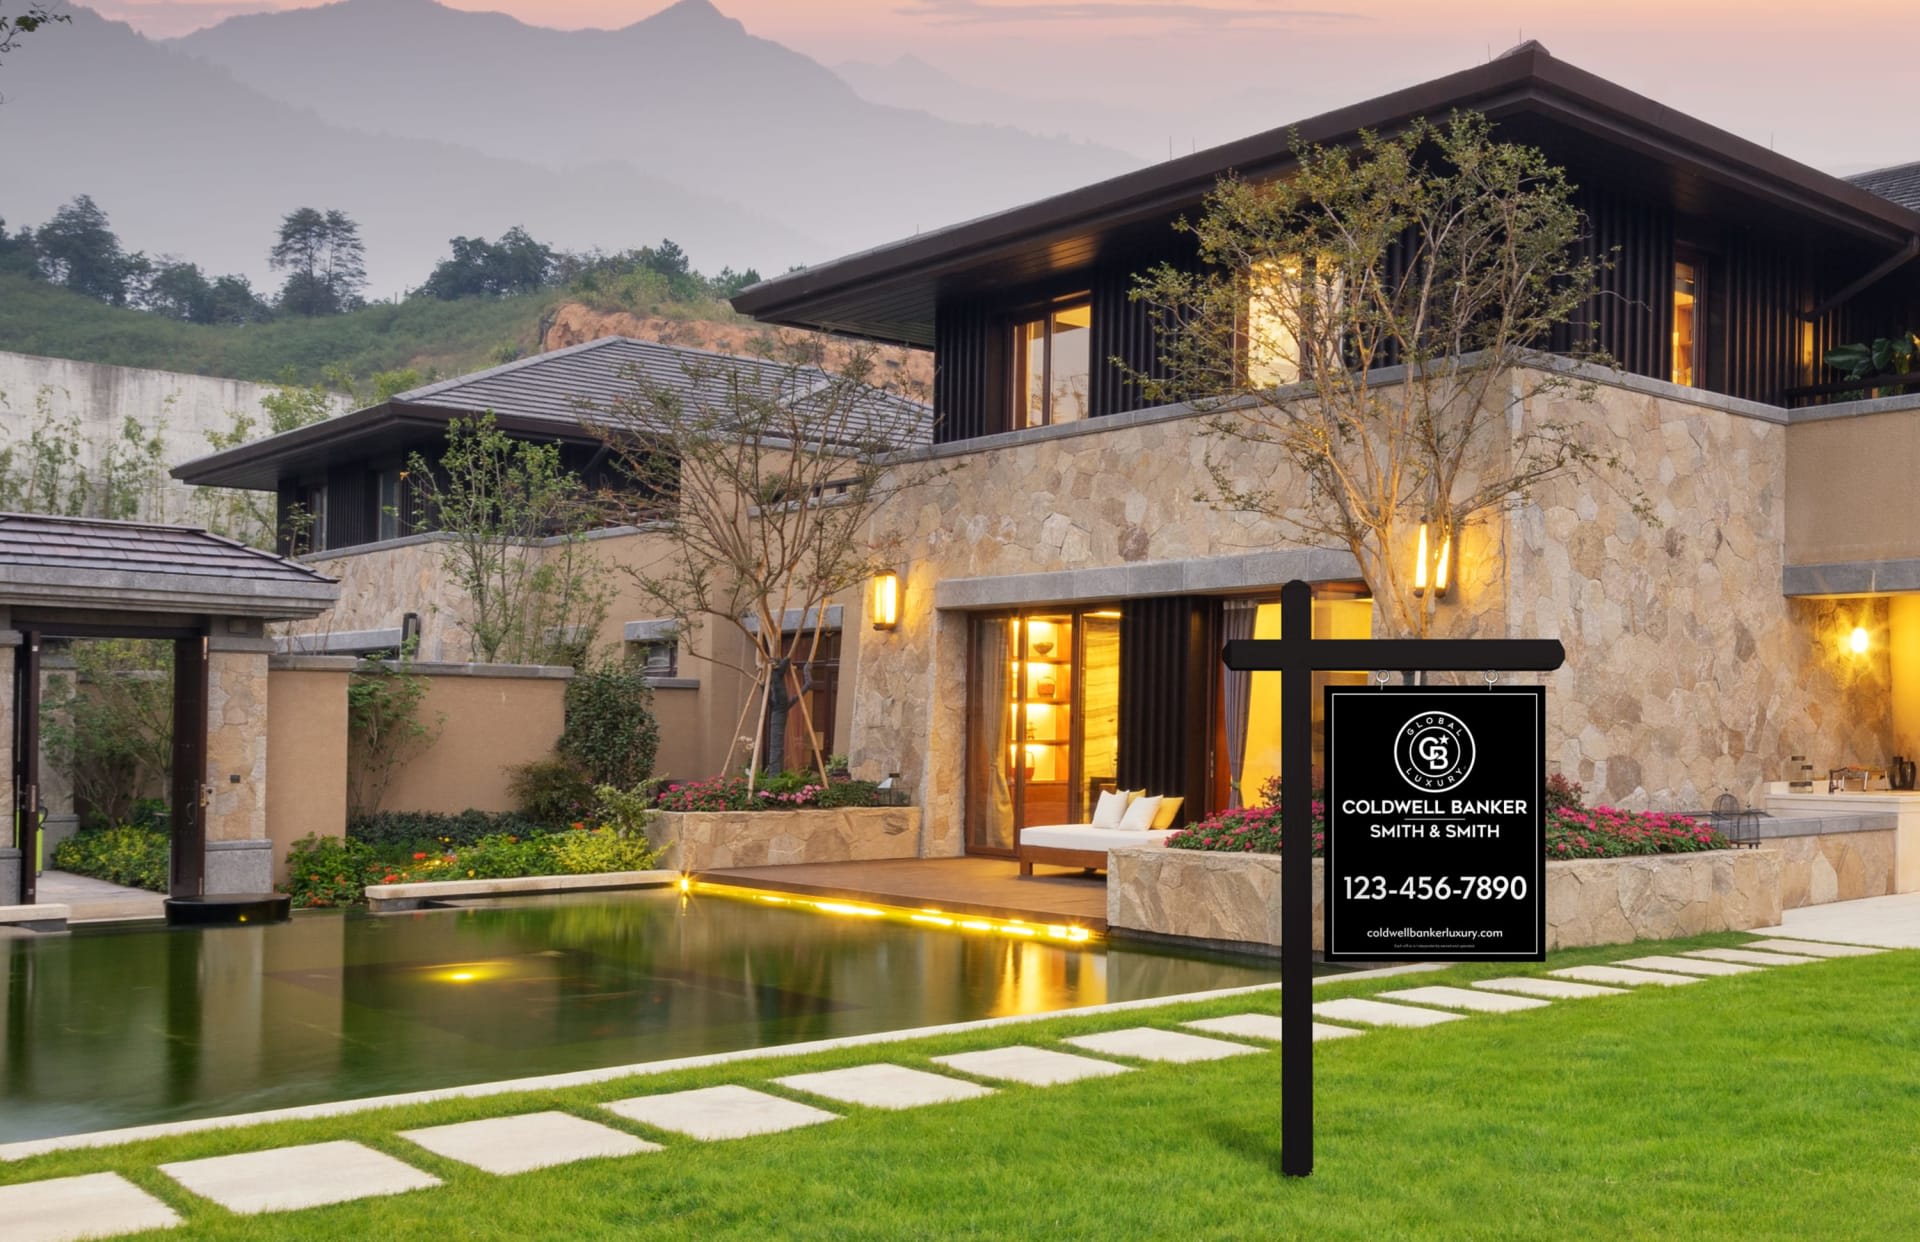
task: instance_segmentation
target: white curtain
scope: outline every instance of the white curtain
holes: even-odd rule
[[[1224,672],[1225,723],[1230,784],[1229,809],[1247,805],[1241,787],[1248,741],[1248,726],[1252,679],[1251,671],[1229,669]],[[1256,601],[1231,600],[1226,603],[1223,612],[1223,632],[1226,642],[1253,637],[1258,605]]]

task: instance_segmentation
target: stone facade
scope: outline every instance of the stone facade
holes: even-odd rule
[[[1629,376],[1599,384],[1589,404],[1564,395],[1524,402],[1519,428],[1563,421],[1589,428],[1596,449],[1619,457],[1651,501],[1654,522],[1636,516],[1624,476],[1553,481],[1459,535],[1457,586],[1439,610],[1437,637],[1560,637],[1568,649],[1568,665],[1550,677],[1548,757],[1553,768],[1585,784],[1591,799],[1629,807],[1698,808],[1725,790],[1752,802],[1792,754],[1811,754],[1817,764],[1879,759],[1891,751],[1884,600],[1793,600],[1783,596],[1785,426],[1769,410]],[[936,583],[986,576],[1161,565],[1174,583],[1197,562],[1293,546],[1275,521],[1194,501],[1208,486],[1205,416],[1173,408],[1017,433],[936,450],[954,472],[875,519],[903,548],[905,604],[899,631],[861,648],[850,755],[855,767],[918,774],[931,855],[962,850],[967,613],[932,607]],[[1255,446],[1233,448],[1246,480],[1268,480],[1280,494],[1300,490],[1279,460]],[[1880,637],[1865,656],[1845,652],[1843,639],[1857,623]],[[1276,593],[1280,583],[1248,581],[1239,588]]]
[[[1894,890],[1895,831],[1888,830],[1773,837],[1764,846],[1780,856],[1781,906],[1786,909],[1891,894]]]
[[[1768,848],[1626,858],[1555,861],[1547,863],[1547,937],[1549,950],[1691,936],[1709,932],[1778,925],[1782,909],[1781,855]],[[1280,856],[1132,847],[1109,852],[1108,921],[1110,929],[1270,948],[1281,944]],[[1313,860],[1313,948],[1322,949],[1322,862]]]
[[[910,858],[920,855],[920,809],[902,807],[758,812],[698,812],[661,814],[648,831],[651,844],[664,851],[660,864],[686,873],[732,867]]]
[[[236,651],[216,642],[208,657],[208,717],[205,834],[208,843],[265,839],[268,708],[268,650],[244,648],[267,646],[259,640],[243,640]]]

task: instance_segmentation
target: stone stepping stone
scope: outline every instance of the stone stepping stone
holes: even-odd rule
[[[1462,1019],[1464,1015],[1431,1009],[1396,1004],[1361,998],[1343,998],[1314,1004],[1313,1009],[1316,1016],[1377,1026],[1424,1027]]]
[[[718,1141],[775,1133],[839,1119],[838,1115],[818,1108],[736,1085],[721,1086],[631,1098],[604,1104],[608,1110],[637,1122],[704,1141]]]
[[[1573,999],[1625,995],[1623,989],[1542,977],[1501,977],[1471,982],[1471,987],[1551,999]]]
[[[551,1111],[479,1120],[399,1132],[399,1136],[437,1154],[493,1174],[508,1175],[594,1158],[621,1157],[663,1150],[660,1145],[564,1112]]]
[[[958,1071],[980,1077],[1016,1082],[1033,1086],[1048,1086],[1094,1077],[1112,1076],[1130,1071],[1130,1067],[1053,1050],[1024,1046],[1003,1048],[934,1057],[935,1062]]]
[[[1740,948],[1715,948],[1687,951],[1680,956],[1763,966],[1815,963],[1823,959],[1810,956],[1784,953],[1759,952]]]
[[[1764,939],[1745,943],[1742,947],[1747,949],[1773,951],[1827,958],[1838,958],[1871,955],[1886,951],[1880,948],[1825,942],[1809,942],[1786,939]]]
[[[1064,1042],[1098,1053],[1156,1062],[1187,1063],[1215,1060],[1231,1056],[1263,1051],[1251,1046],[1180,1032],[1148,1027],[1138,1027],[1068,1038]]]
[[[69,1242],[178,1226],[182,1219],[167,1205],[119,1175],[105,1172],[0,1186],[0,1234],[9,1242]]]
[[[993,1095],[994,1089],[934,1073],[886,1063],[880,1063],[822,1072],[795,1075],[772,1080],[777,1084],[796,1090],[844,1102],[876,1108],[897,1110]]]
[[[1619,961],[1613,964],[1624,967],[1717,977],[1759,972],[1762,968],[1757,966],[1670,955],[1651,955]]]
[[[1445,986],[1424,986],[1374,994],[1380,999],[1490,1013],[1503,1013],[1548,1007],[1548,1000]]]
[[[1216,1034],[1249,1038],[1278,1042],[1282,1041],[1282,1021],[1279,1016],[1261,1013],[1250,1013],[1191,1021],[1182,1025]],[[1314,1042],[1331,1039],[1364,1034],[1362,1029],[1312,1022],[1312,1038]]]
[[[301,1209],[439,1186],[440,1179],[361,1144],[343,1140],[158,1165],[163,1172],[194,1193],[241,1215]]]
[[[1701,976],[1675,974],[1602,965],[1582,965],[1553,970],[1548,973],[1556,977],[1594,983],[1629,985],[1656,985],[1673,986],[1701,982]]]

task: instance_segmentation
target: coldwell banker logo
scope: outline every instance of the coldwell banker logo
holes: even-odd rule
[[[1475,742],[1464,722],[1449,713],[1429,711],[1416,714],[1404,724],[1395,739],[1395,765],[1402,777],[1414,788],[1428,792],[1443,792],[1459,786],[1471,772],[1475,758]]]

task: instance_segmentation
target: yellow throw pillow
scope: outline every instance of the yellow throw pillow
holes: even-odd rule
[[[1166,797],[1161,800],[1158,812],[1152,823],[1153,830],[1162,830],[1174,827],[1178,815],[1184,801],[1183,797]]]

